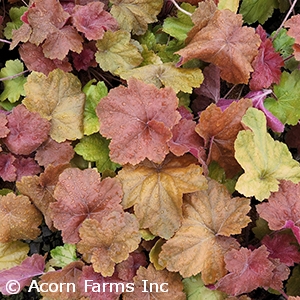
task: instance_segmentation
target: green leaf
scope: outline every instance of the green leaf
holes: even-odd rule
[[[257,21],[261,24],[264,24],[267,19],[272,16],[273,12],[275,8],[278,8],[278,1],[276,0],[243,0],[243,1],[240,8],[239,13],[243,15],[243,18],[246,23],[251,24]]]
[[[92,84],[96,81],[95,80],[91,80],[84,86],[83,91],[84,92],[86,96],[86,100],[84,110],[84,120],[83,118],[84,134],[87,135],[91,135],[91,134],[99,131],[99,120],[96,114],[95,109],[97,105],[103,97],[107,95],[108,91],[106,86],[104,82],[98,82],[96,85]]]
[[[63,268],[64,267],[70,263],[78,260],[76,253],[76,245],[66,243],[62,246],[58,246],[50,251],[51,257],[53,257],[49,260],[49,264],[53,267],[59,267]]]
[[[8,39],[12,39],[12,30],[16,30],[20,28],[23,23],[20,18],[28,9],[27,7],[23,6],[19,7],[12,7],[9,11],[9,15],[12,22],[7,22],[4,31],[4,36]]]
[[[3,101],[7,99],[12,103],[13,103],[19,100],[20,96],[25,96],[24,85],[26,83],[26,79],[23,74],[14,78],[6,80],[3,80],[4,86],[4,90],[0,96],[0,101]],[[10,60],[6,61],[5,67],[1,69],[0,74],[0,78],[5,78],[13,76],[20,73],[24,71],[24,67],[22,62],[20,60],[16,59],[17,60]]]
[[[287,294],[290,296],[299,296],[300,294],[300,287],[299,283],[300,273],[300,265],[297,265],[297,266],[293,268],[292,274],[288,280],[286,287],[287,289]]]
[[[203,81],[204,78],[201,70],[197,68],[179,68],[175,67],[174,63],[164,63],[166,64],[150,65],[137,68],[120,74],[123,79],[128,79],[131,77],[133,77],[143,81],[148,84],[153,83],[157,88],[171,86],[176,93],[181,91],[188,93],[192,93],[194,87],[199,87]]]
[[[254,196],[260,201],[269,197],[271,192],[278,191],[279,180],[289,180],[295,183],[300,182],[300,167],[298,162],[293,159],[286,144],[276,141],[267,133],[266,120],[264,113],[258,109],[249,107],[241,122],[251,130],[243,130],[239,132],[234,145],[235,149],[235,158],[245,171],[239,178],[236,184],[236,190],[247,197]]]
[[[4,196],[12,192],[13,192],[13,190],[6,188],[4,188],[0,190],[0,195]]]
[[[178,10],[177,17],[169,17],[164,20],[163,29],[163,31],[167,33],[171,36],[181,41],[184,41],[187,37],[188,32],[191,30],[194,25],[194,24],[191,19],[191,17],[184,13]],[[182,3],[180,7],[191,13],[195,12],[196,7],[188,3]]]
[[[296,125],[300,118],[300,96],[299,98],[300,90],[300,70],[296,70],[291,73],[283,72],[282,74],[280,82],[278,85],[274,85],[273,91],[277,99],[271,97],[267,98],[264,102],[264,106],[284,124]]]
[[[216,290],[212,290],[208,288],[206,288],[201,278],[201,274],[197,274],[199,275],[189,277],[183,279],[184,290],[187,296],[187,300],[197,300],[201,299],[206,300],[220,300],[227,299],[227,295],[226,294]]]
[[[235,190],[235,186],[237,178],[229,179],[226,178],[225,170],[215,161],[213,161],[209,164],[208,168],[209,172],[209,177],[219,182],[220,183],[225,185],[227,189],[230,193],[231,195]]]
[[[98,50],[95,55],[96,59],[100,66],[102,70],[110,72],[117,75],[123,72],[131,69],[140,65],[143,60],[143,58],[139,51],[137,47],[131,39],[131,34],[125,31],[120,30],[115,32],[109,31],[104,33],[103,39],[97,41],[96,46]]]
[[[149,257],[150,261],[154,266],[156,270],[163,270],[164,268],[164,266],[160,265],[158,261],[159,259],[159,253],[160,255],[162,245],[166,242],[165,241],[164,239],[158,239],[153,247],[152,247],[150,252],[149,253]]]
[[[219,10],[226,9],[228,9],[234,12],[235,13],[237,12],[239,5],[239,0],[219,0],[218,7]]]
[[[256,226],[252,228],[252,232],[254,233],[256,238],[260,240],[266,235],[271,233],[271,231],[268,226],[268,222],[265,220],[261,218],[260,218],[255,221]]]
[[[12,242],[4,243],[0,243],[0,270],[7,269],[11,268],[20,264],[25,259],[26,259],[29,248],[28,244],[25,243],[20,241],[14,241]]]
[[[98,133],[96,133],[89,136],[84,136],[80,141],[74,148],[75,152],[83,157],[86,161],[96,162],[96,165],[99,172],[103,172],[106,170],[110,170],[114,171],[121,166],[115,163],[110,160],[109,155],[109,141],[103,137]]]

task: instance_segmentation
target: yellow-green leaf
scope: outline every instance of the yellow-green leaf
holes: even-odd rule
[[[293,159],[286,144],[276,141],[267,133],[266,120],[265,115],[260,110],[253,108],[249,108],[243,118],[241,122],[251,130],[246,130],[240,131],[235,142],[235,158],[246,172],[240,176],[236,184],[236,190],[248,197],[255,196],[258,200],[262,200],[268,198],[271,192],[278,191],[279,180],[283,179],[298,183],[300,180],[300,167],[298,162]]]
[[[22,101],[28,110],[40,113],[41,116],[51,121],[51,125],[50,136],[56,141],[60,143],[66,140],[75,140],[81,138],[83,135],[83,114],[85,98],[85,94],[81,90],[81,84],[78,78],[71,73],[67,73],[59,69],[56,69],[49,73],[48,77],[42,73],[32,72],[28,77],[27,82],[24,87],[26,94],[26,98]]]
[[[237,12],[239,5],[239,0],[220,0],[218,4],[218,9],[228,9],[235,13]]]
[[[177,93],[181,91],[188,93],[192,93],[192,87],[199,87],[203,81],[204,78],[202,72],[199,68],[179,68],[175,67],[174,63],[164,63],[166,64],[149,65],[134,69],[120,74],[123,79],[129,79],[130,77],[134,77],[138,79],[143,81],[148,84],[153,83],[157,88],[169,86]]]
[[[95,55],[96,59],[100,66],[102,70],[110,72],[117,75],[123,72],[131,69],[140,65],[143,60],[143,58],[138,49],[131,39],[131,35],[128,32],[121,30],[113,32],[109,31],[104,33],[103,39],[97,41],[96,45],[98,50]]]
[[[110,12],[120,25],[121,28],[127,31],[137,35],[141,35],[145,33],[149,24],[157,21],[156,17],[159,13],[163,5],[163,0],[113,0],[110,1],[113,5]]]
[[[14,241],[12,242],[4,243],[0,243],[0,270],[7,269],[11,268],[20,264],[27,256],[28,250],[29,252],[29,247],[26,243],[19,241]]]

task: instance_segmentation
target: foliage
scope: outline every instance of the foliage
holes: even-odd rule
[[[299,299],[300,255],[300,140],[299,136],[300,106],[299,100],[300,86],[300,4],[295,0],[181,0],[177,1],[147,0],[72,1],[44,0],[4,1],[0,9],[0,83],[0,292],[9,296],[11,279],[20,282],[20,299],[30,298],[28,287],[36,279],[40,288],[65,283],[76,286],[75,291],[64,288],[58,290],[42,289],[36,291],[36,298],[109,300],[134,299],[211,299],[216,300]],[[86,281],[94,283],[87,287]]]

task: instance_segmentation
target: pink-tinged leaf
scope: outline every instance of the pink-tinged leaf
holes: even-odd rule
[[[284,62],[282,58],[279,53],[276,53],[271,40],[266,38],[266,34],[260,24],[255,32],[261,34],[262,43],[260,45],[258,54],[253,61],[252,64],[254,71],[251,76],[250,85],[250,90],[259,90],[264,88],[268,88],[272,83],[279,83],[281,75],[281,69],[284,65]]]
[[[28,155],[32,152],[36,150],[48,137],[50,130],[51,125],[50,122],[43,118],[37,113],[31,112],[23,105],[18,105],[13,109],[11,114],[7,116],[8,122],[8,127],[10,131],[7,137],[3,139],[4,142],[8,149],[15,154],[24,155]]]
[[[72,68],[66,57],[63,61],[56,59],[52,60],[44,56],[43,50],[41,46],[37,46],[28,42],[21,45],[19,51],[21,57],[26,66],[30,71],[34,71],[43,73],[48,76],[49,73],[55,69],[58,68],[66,72],[71,72]]]
[[[73,60],[73,64],[74,66],[77,71],[83,70],[88,71],[86,70],[90,67],[96,67],[97,63],[95,59],[95,53],[97,50],[95,44],[95,42],[91,41],[93,42],[85,43],[83,46],[83,50],[78,54],[74,52],[71,53]]]
[[[48,58],[53,59],[63,60],[67,55],[70,50],[74,52],[79,53],[82,51],[83,47],[82,45],[83,39],[74,27],[69,25],[63,27],[63,28],[52,33],[48,35],[48,37],[42,46],[44,55]]]
[[[16,158],[10,153],[8,154],[4,153],[0,153],[0,176],[4,181],[8,181],[12,182],[16,180],[16,168],[13,164]]]
[[[293,46],[294,54],[295,59],[299,61],[300,59],[300,36],[299,32],[300,20],[300,15],[298,14],[294,16],[293,16],[288,20],[284,23],[284,27],[289,28],[288,32],[286,33],[290,36],[295,39],[295,42]]]
[[[198,106],[200,106],[202,102],[202,104],[207,103],[211,102],[211,100],[216,103],[219,101],[220,97],[220,69],[216,66],[212,64],[208,66],[203,70],[204,80],[200,87],[195,89],[194,90],[194,91],[197,96],[197,98],[193,101],[193,105],[195,105],[195,101]]]
[[[112,276],[108,277],[103,277],[101,274],[94,271],[92,266],[84,266],[82,269],[82,274],[78,281],[78,286],[82,292],[83,295],[87,297],[91,300],[117,300],[122,292],[122,285],[120,284],[126,285],[123,280],[119,279],[116,271]],[[103,289],[104,284],[112,285],[113,289],[111,291],[109,286]]]
[[[284,180],[280,183],[278,192],[272,193],[267,202],[257,205],[257,211],[261,217],[267,221],[270,229],[273,230],[279,230],[285,228],[290,228],[293,232],[299,243],[300,241],[300,204],[299,200],[300,196],[300,183],[295,184],[290,181],[284,181]]]
[[[226,253],[224,259],[226,264],[226,268],[230,273],[226,275],[217,282],[216,288],[230,295],[235,296],[250,292],[255,289],[262,286],[268,285],[273,277],[273,271],[275,268],[274,264],[268,259],[269,253],[264,245],[252,251],[246,248],[242,248],[238,250],[234,249]]]
[[[298,244],[294,236],[288,233],[284,232],[276,232],[272,235],[267,235],[262,239],[261,243],[266,246],[270,253],[269,258],[275,259],[279,259],[281,263],[283,263],[288,266],[292,266],[296,263],[300,263],[300,256],[299,247],[295,244]]]
[[[121,279],[126,282],[132,282],[137,270],[138,270],[140,266],[146,267],[148,263],[147,262],[145,254],[142,252],[135,251],[135,252],[130,253],[128,258],[124,261],[120,262],[122,263],[117,264],[115,269],[118,275],[118,278]]]
[[[75,153],[71,144],[69,141],[58,143],[52,139],[50,137],[46,142],[39,147],[36,152],[35,158],[41,166],[47,166],[51,164],[51,165],[56,166],[62,164],[66,164],[70,162],[70,161],[73,157]]]
[[[283,132],[284,130],[284,124],[268,110],[265,108],[264,103],[263,105],[265,99],[268,95],[272,93],[272,90],[266,89],[267,90],[253,91],[248,93],[245,97],[251,99],[253,103],[253,107],[254,107],[260,110],[265,114],[267,121],[267,125],[275,132]]]
[[[69,168],[64,170],[60,176],[54,192],[54,197],[58,201],[50,204],[51,215],[55,226],[57,229],[62,230],[62,235],[64,242],[71,243],[75,243],[79,242],[79,229],[86,218],[95,219],[99,221],[105,216],[113,211],[124,212],[120,203],[123,195],[121,184],[116,178],[106,178],[100,181],[100,175],[95,169],[89,169],[81,170],[77,168]]]
[[[36,162],[33,158],[29,157],[28,158],[22,157],[17,157],[13,164],[16,168],[16,173],[17,177],[16,180],[19,181],[20,181],[23,176],[31,176],[39,174],[41,172],[41,168]]]
[[[98,40],[102,38],[106,30],[116,31],[119,27],[118,22],[113,18],[111,14],[104,10],[104,3],[100,2],[91,2],[83,6],[79,5],[75,6],[72,16],[73,20],[73,25],[76,27],[78,31],[82,32],[88,40]]]
[[[177,109],[180,114],[182,118],[189,120],[193,120],[193,114],[184,106],[179,106],[181,107],[177,107],[179,108]]]
[[[110,90],[109,94],[101,100],[96,109],[100,122],[100,132],[103,136],[111,139],[110,147],[110,156],[113,161],[122,164],[129,163],[135,165],[147,158],[156,163],[161,163],[169,151],[167,143],[172,137],[171,128],[180,121],[180,114],[176,110],[178,103],[178,99],[174,91],[169,87],[159,89],[151,84],[146,84],[134,78],[128,79],[128,87],[120,86]]]
[[[7,270],[0,271],[0,290],[3,295],[10,295],[9,291],[8,291],[6,286],[7,282],[11,280],[15,280],[19,282],[20,286],[20,291],[26,286],[30,285],[30,283],[33,277],[43,274],[44,269],[45,265],[45,259],[42,255],[34,254],[32,256],[27,258],[19,265],[11,268]]]
[[[273,289],[277,291],[281,291],[283,288],[283,281],[288,279],[290,272],[290,270],[286,264],[282,263],[281,263],[279,259],[271,259],[269,256],[270,261],[272,262],[275,267],[273,271],[273,276],[269,283],[264,286],[264,287],[267,291],[269,288]]]
[[[196,158],[200,158],[204,161],[206,158],[203,140],[195,131],[196,122],[184,118],[179,121],[179,123],[174,126],[172,130],[172,139],[168,143],[171,152],[177,156],[181,156],[187,152],[191,152],[192,154],[196,153]]]
[[[291,229],[299,244],[300,244],[300,228],[297,226],[296,226],[294,221],[290,220],[288,220],[287,222],[286,220],[285,226],[282,228],[287,228]]]
[[[6,125],[8,121],[7,120],[6,115],[0,111],[0,138],[2,138],[6,137],[9,132],[9,130]]]

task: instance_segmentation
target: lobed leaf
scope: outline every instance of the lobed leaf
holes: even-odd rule
[[[166,270],[156,270],[151,263],[147,268],[141,266],[138,270],[137,274],[134,278],[134,285],[135,287],[133,292],[125,292],[123,295],[124,300],[147,299],[152,300],[156,299],[161,300],[167,299],[182,300],[186,299],[186,295],[183,291],[183,286],[179,274],[169,272]],[[158,284],[153,286],[153,282],[154,283]]]
[[[192,93],[193,89],[200,86],[204,78],[201,70],[197,68],[177,68],[171,61],[170,63],[158,64],[153,64],[140,67],[124,72],[119,75],[123,78],[127,80],[132,77],[136,78],[148,84],[154,84],[157,88],[166,87],[170,87],[177,93],[180,91],[188,93]]]
[[[54,196],[57,201],[50,204],[51,215],[55,227],[62,231],[62,236],[65,243],[77,243],[79,240],[79,229],[85,219],[88,218],[95,219],[99,221],[103,219],[103,217],[109,214],[113,211],[119,212],[123,211],[120,204],[123,192],[122,193],[121,184],[114,178],[106,178],[100,181],[100,175],[95,169],[89,169],[81,170],[77,168],[69,168],[64,170],[60,176],[54,192]]]
[[[26,243],[19,241],[11,241],[13,242],[1,243],[0,244],[0,270],[7,269],[9,269],[22,263],[22,261],[26,259],[28,251],[29,251],[29,245]]]
[[[133,34],[140,35],[144,34],[147,30],[148,24],[157,21],[157,16],[161,10],[163,4],[163,0],[112,0],[111,3],[113,4],[111,9],[111,13],[119,23],[122,29]]]
[[[20,286],[20,291],[26,286],[30,285],[30,283],[33,277],[43,274],[44,269],[45,265],[45,259],[42,255],[34,254],[30,257],[28,257],[19,265],[13,267],[7,270],[0,271],[0,290],[3,295],[11,295],[11,290],[7,290],[8,287],[7,284],[11,279],[18,282]]]
[[[242,228],[249,224],[250,218],[246,215],[250,209],[249,200],[244,198],[231,198],[225,186],[224,186],[212,180],[208,182],[208,189],[189,194],[186,197],[183,206],[183,218],[182,225],[172,238],[167,241],[162,247],[160,255],[159,263],[164,266],[170,271],[175,272],[179,272],[183,277],[187,277],[201,273],[204,284],[212,284],[226,274],[224,259],[224,255],[231,249],[237,249],[239,245],[236,240],[230,235],[240,233]]]
[[[127,163],[136,164],[147,158],[156,163],[162,162],[169,150],[167,143],[172,137],[171,129],[179,121],[180,116],[176,109],[178,104],[178,100],[174,91],[170,88],[159,89],[152,85],[146,84],[134,78],[128,79],[128,87],[120,86],[110,90],[109,94],[101,100],[96,109],[97,114],[100,121],[100,133],[105,137],[111,139],[109,147],[111,160],[120,164],[125,164]]]
[[[41,116],[51,122],[50,137],[59,143],[68,140],[80,139],[83,135],[83,113],[85,97],[84,93],[81,92],[81,83],[77,77],[70,73],[66,73],[59,69],[56,69],[49,73],[48,77],[41,73],[33,72],[29,75],[25,86],[26,96],[22,103],[32,112],[39,112]]]
[[[234,143],[238,134],[243,128],[241,122],[242,118],[246,111],[252,104],[249,99],[241,99],[240,101],[231,103],[227,109],[223,111],[213,103],[201,113],[199,122],[196,126],[195,131],[205,140],[205,147],[207,147],[209,151],[207,162],[207,164],[215,160],[225,170],[227,177],[232,177],[238,173],[241,169],[234,156],[235,151],[234,147]]]
[[[7,60],[5,63],[5,67],[1,68],[0,73],[0,78],[2,78],[4,86],[4,90],[3,91],[0,95],[0,101],[3,101],[7,99],[10,101],[8,102],[14,103],[19,100],[20,96],[25,96],[24,85],[26,82],[26,78],[21,74],[18,76],[14,78],[13,77],[18,74],[23,72],[24,68],[23,64],[20,60],[16,59],[17,60]],[[4,78],[8,78],[5,80],[3,80]]]
[[[300,170],[299,163],[293,159],[286,145],[278,141],[274,141],[270,135],[266,132],[266,121],[264,113],[254,108],[250,107],[242,119],[242,123],[250,129],[239,132],[234,144],[235,150],[235,158],[246,172],[240,176],[236,184],[236,190],[248,197],[253,195],[260,201],[269,197],[271,192],[278,191],[279,180],[284,179],[296,183],[300,181]]]
[[[3,139],[3,141],[10,151],[15,154],[24,155],[28,155],[37,149],[48,137],[49,132],[51,126],[49,122],[41,117],[39,113],[30,111],[22,104],[15,107],[12,111],[7,117],[8,122],[7,126],[10,131],[6,138]]]
[[[95,43],[98,50],[95,55],[96,59],[100,66],[102,70],[112,72],[110,73],[118,75],[123,72],[131,69],[140,65],[143,59],[136,45],[131,38],[131,35],[127,31],[120,30],[113,32],[109,31],[105,32],[103,38]]]
[[[179,227],[182,220],[182,199],[183,193],[188,193],[206,188],[206,180],[202,173],[202,168],[195,164],[196,160],[191,156],[188,155],[180,157],[169,155],[162,164],[155,164],[147,159],[137,166],[125,165],[122,170],[118,173],[117,177],[122,183],[124,194],[122,205],[126,209],[134,205],[134,211],[140,223],[140,228],[149,228],[151,233],[167,239],[171,237]]]
[[[300,23],[300,15],[296,15],[294,16],[293,16],[288,20],[284,23],[284,27],[285,27],[289,28],[287,34],[291,37],[295,39],[293,47],[295,59],[299,61],[300,59],[300,47],[299,49],[300,43],[300,35],[298,30]]]
[[[10,193],[5,196],[0,196],[0,217],[3,223],[0,230],[0,242],[4,243],[21,239],[29,239],[34,240],[40,233],[40,229],[37,227],[40,226],[42,222],[42,215],[30,201],[27,196],[20,195],[16,196],[14,193]]]
[[[181,56],[180,65],[194,58],[197,58],[214,64],[220,68],[220,77],[228,82],[236,84],[243,83],[248,83],[249,76],[253,69],[251,65],[252,61],[257,54],[260,41],[259,37],[255,33],[253,28],[242,26],[242,16],[236,14],[229,10],[216,10],[206,25],[201,21],[201,25],[195,24],[195,29],[200,30],[195,33],[192,28],[193,36],[189,39],[189,43],[182,49],[176,52]]]
[[[129,253],[137,249],[141,239],[139,232],[139,226],[136,217],[130,213],[114,211],[99,219],[86,219],[79,230],[81,240],[77,243],[77,250],[82,254],[90,256],[90,261],[92,262],[93,268],[96,272],[100,273],[104,276],[112,276],[114,272],[115,263],[120,263],[128,258]]]

